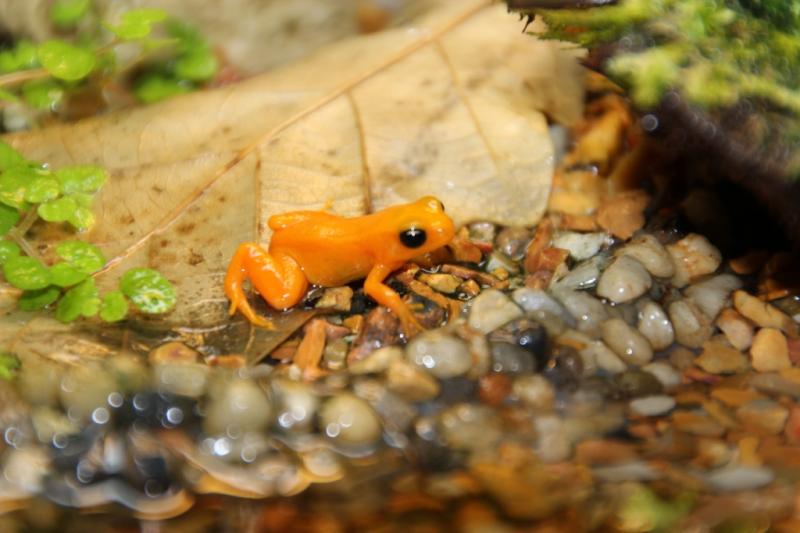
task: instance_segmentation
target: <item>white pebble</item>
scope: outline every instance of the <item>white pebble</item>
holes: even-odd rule
[[[674,275],[675,269],[671,256],[664,246],[659,242],[657,238],[649,234],[645,234],[635,238],[615,253],[620,256],[625,255],[630,256],[638,260],[648,271],[652,275],[656,277],[668,278]]]
[[[686,298],[694,302],[701,311],[710,319],[715,319],[721,310],[727,305],[731,293],[741,287],[742,283],[738,277],[730,274],[721,274],[695,284],[685,290],[684,294]]]
[[[667,389],[680,385],[682,381],[681,374],[671,365],[662,361],[656,361],[642,367],[642,370],[654,375],[663,386]]]
[[[616,303],[628,302],[640,296],[652,286],[652,280],[648,272],[640,262],[632,257],[626,255],[617,258],[603,273],[597,285],[597,294]]]
[[[591,257],[595,256],[606,242],[608,238],[605,232],[582,233],[567,231],[557,233],[553,239],[552,246],[559,248],[568,250],[571,257],[577,261],[582,261]]]
[[[495,289],[486,289],[477,296],[472,302],[468,320],[468,324],[471,328],[483,333],[488,333],[523,315],[522,309],[513,302],[510,298],[500,291]]]
[[[670,396],[664,395],[654,395],[634,399],[628,404],[632,412],[641,416],[660,416],[667,413],[675,407],[676,403],[675,399]]]
[[[472,358],[467,344],[462,340],[439,329],[426,331],[413,338],[408,344],[406,350],[406,357],[408,361],[423,369],[432,375],[441,379],[451,378],[465,374],[469,371],[472,365]]]
[[[588,260],[579,264],[565,275],[554,283],[555,287],[576,290],[593,288],[597,283],[600,276],[600,265],[601,261],[595,260]]]
[[[325,402],[320,412],[320,425],[323,433],[336,442],[347,445],[359,445],[372,444],[380,437],[382,430],[380,421],[376,413],[366,401],[350,393],[342,393]]]
[[[514,290],[512,294],[512,298],[516,304],[520,306],[526,313],[533,313],[543,311],[557,316],[565,320],[571,320],[571,316],[563,306],[546,292],[540,289],[536,289],[525,287]]]
[[[710,338],[713,331],[710,320],[704,315],[694,303],[688,300],[683,299],[672,302],[668,308],[668,313],[674,328],[676,340],[681,344],[691,348],[700,348],[704,342]]]
[[[707,475],[707,480],[716,490],[727,491],[753,490],[769,484],[775,477],[773,472],[769,468],[763,467],[752,467],[738,465],[731,467],[725,467],[717,470]]]
[[[221,435],[231,428],[242,432],[257,431],[265,429],[271,420],[271,405],[265,394],[257,384],[249,379],[233,378],[222,380],[216,383],[210,396],[209,403],[203,425],[205,431],[211,435]]]
[[[652,348],[646,338],[636,330],[620,319],[612,319],[605,322],[602,327],[603,340],[612,350],[624,360],[629,363],[637,366],[646,364],[652,360],[653,354]]]
[[[558,290],[553,293],[556,298],[565,306],[567,310],[577,322],[577,329],[582,332],[593,337],[600,335],[600,325],[609,317],[608,312],[601,301],[584,292],[567,290]]]
[[[703,236],[696,234],[690,234],[677,242],[666,247],[673,260],[675,271],[671,281],[675,287],[681,288],[687,285],[691,280],[703,275],[712,273],[719,267],[722,257],[718,249],[714,246]]]
[[[639,312],[638,330],[647,338],[654,350],[662,350],[670,346],[674,340],[674,332],[673,327],[667,315],[661,306],[652,301],[647,301],[642,307]]]
[[[590,342],[580,353],[586,367],[590,364],[599,368],[611,374],[617,374],[627,370],[627,365],[621,358],[600,340]]]

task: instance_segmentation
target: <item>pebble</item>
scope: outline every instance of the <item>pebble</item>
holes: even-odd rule
[[[21,396],[32,406],[55,406],[58,402],[61,381],[65,368],[48,360],[31,358],[24,361],[19,370],[15,380],[17,388]]]
[[[677,288],[685,287],[692,279],[715,272],[721,262],[721,255],[718,249],[714,246],[703,236],[692,233],[673,244],[668,245],[667,249],[673,260],[675,267],[675,273],[670,282]]]
[[[398,346],[386,346],[377,349],[364,358],[353,363],[348,367],[349,373],[358,375],[382,372],[389,368],[391,363],[404,357],[406,353]]]
[[[455,450],[487,450],[493,448],[502,437],[502,427],[499,419],[495,414],[495,410],[486,406],[467,403],[459,403],[448,408],[441,412],[438,419],[438,426],[449,447]]]
[[[275,418],[279,426],[285,430],[300,431],[309,431],[314,423],[320,402],[319,397],[315,394],[311,386],[303,382],[279,378],[271,380],[270,384],[274,395],[276,406],[276,414]]]
[[[705,413],[688,411],[675,411],[672,415],[672,421],[675,429],[690,434],[707,437],[721,437],[725,432],[725,428]]]
[[[638,366],[643,365],[651,361],[653,356],[653,351],[647,339],[638,331],[630,326],[621,319],[611,319],[602,324],[602,329],[603,341],[618,355],[629,364],[633,364]]]
[[[671,345],[674,341],[675,336],[673,326],[663,308],[658,304],[649,300],[640,308],[637,327],[639,331],[649,342],[654,350],[658,351],[665,349]]]
[[[663,278],[668,278],[673,276],[675,272],[675,266],[671,256],[657,238],[649,234],[645,234],[636,237],[616,252],[618,256],[626,255],[634,258],[639,261],[652,276]]]
[[[509,274],[519,272],[519,264],[513,261],[503,254],[495,251],[490,254],[484,266],[484,270],[501,279],[507,279]],[[504,272],[503,276],[502,278],[500,272]]]
[[[516,226],[511,226],[503,229],[496,235],[495,248],[508,257],[517,260],[522,259],[525,254],[527,246],[530,241],[532,236],[530,230],[524,227]]]
[[[597,340],[589,343],[580,353],[584,360],[584,367],[590,367],[595,366],[610,374],[617,374],[625,371],[628,368],[625,362],[605,344],[601,341]]]
[[[576,322],[576,328],[580,331],[592,337],[596,337],[600,336],[602,323],[608,319],[608,312],[602,302],[596,298],[584,292],[568,290],[559,290],[554,292],[554,296],[565,306]]]
[[[773,472],[768,468],[736,465],[731,467],[725,467],[710,473],[706,477],[709,484],[715,489],[721,491],[736,491],[753,490],[771,483],[775,477]]]
[[[520,306],[526,313],[546,312],[559,317],[566,321],[573,320],[571,316],[563,306],[546,292],[543,290],[524,287],[516,290],[512,293],[512,298],[516,304]]]
[[[660,361],[656,361],[642,367],[642,370],[655,376],[663,386],[663,387],[667,389],[679,386],[682,380],[680,373],[671,365],[666,362]]]
[[[98,365],[92,364],[71,367],[63,377],[59,393],[59,398],[69,417],[74,420],[86,421],[90,419],[97,423],[103,424],[109,421],[110,414],[108,400],[109,395],[118,390],[117,383],[107,371]]]
[[[601,261],[593,260],[588,260],[579,264],[556,282],[551,284],[551,288],[562,288],[576,290],[589,289],[597,285],[600,274],[600,265]]]
[[[593,475],[599,479],[611,483],[620,483],[626,481],[653,481],[661,478],[663,474],[646,463],[642,461],[634,461],[620,465],[597,467],[592,469]]]
[[[780,329],[788,333],[794,332],[796,327],[791,318],[772,305],[761,300],[743,291],[739,290],[733,294],[733,302],[736,309],[740,313],[745,317],[751,320],[760,327]]]
[[[180,364],[169,363],[165,364],[158,364],[153,367],[153,378],[154,386],[160,391],[195,398],[202,396],[206,391],[208,383],[208,377],[210,369],[207,365],[200,363],[184,363]]]
[[[487,289],[480,293],[472,302],[468,320],[468,325],[473,329],[485,334],[523,315],[522,309],[518,306],[507,296],[502,292],[496,289]]]
[[[663,391],[663,387],[659,381],[651,374],[637,369],[630,369],[618,374],[614,376],[614,381],[621,393],[627,397],[632,398],[661,394]]]
[[[736,412],[736,415],[743,425],[745,430],[776,435],[783,431],[789,415],[789,410],[781,404],[769,399],[756,399],[748,402],[739,407]]]
[[[499,373],[520,374],[525,373],[525,374],[534,372],[539,365],[531,353],[519,346],[505,342],[491,342],[492,367],[492,371]]]
[[[541,461],[547,464],[557,463],[565,460],[570,457],[572,444],[563,420],[558,416],[552,415],[538,416],[534,421],[534,426],[538,436],[538,441],[535,447],[536,452]]]
[[[589,465],[593,466],[626,463],[637,458],[637,450],[633,444],[621,442],[609,439],[591,439],[580,442],[575,445],[574,460],[577,463]]]
[[[151,365],[171,363],[179,364],[182,363],[195,363],[199,359],[200,353],[180,342],[168,342],[157,347],[148,353],[148,360]]]
[[[264,393],[258,385],[250,379],[234,378],[224,378],[215,382],[211,388],[209,402],[203,424],[204,429],[208,435],[220,435],[230,431],[239,432],[260,431],[266,428],[271,420],[272,406]]]
[[[437,330],[427,330],[413,338],[407,345],[405,355],[408,361],[418,366],[437,378],[444,379],[466,374],[472,367],[472,357],[466,342],[442,330]]]
[[[314,306],[317,309],[322,309],[336,311],[346,312],[350,311],[354,294],[353,288],[346,286],[340,287],[326,288],[319,299]]]
[[[550,382],[542,376],[537,374],[516,377],[512,385],[512,392],[517,399],[527,406],[539,410],[550,410],[553,408],[555,399],[555,390]]]
[[[319,424],[323,433],[337,443],[345,445],[359,446],[372,444],[380,438],[382,431],[381,423],[376,413],[367,402],[351,393],[340,393],[326,401],[321,408],[319,415]]]
[[[577,261],[583,261],[596,255],[607,241],[607,234],[603,232],[583,233],[568,231],[564,231],[556,234],[554,237],[551,245],[555,247],[568,250],[572,258]]]
[[[761,329],[755,334],[750,351],[753,368],[759,372],[774,372],[792,367],[789,357],[788,346],[786,338],[780,330],[772,328],[766,327]]]
[[[482,376],[478,381],[478,398],[481,402],[491,406],[496,407],[502,404],[511,392],[512,386],[511,378],[507,374],[493,373]]]
[[[746,350],[751,346],[754,335],[754,328],[751,322],[746,319],[738,312],[731,308],[723,309],[717,319],[716,324],[723,333],[730,344],[737,349],[742,351]]]
[[[707,372],[713,374],[732,374],[746,372],[749,368],[749,363],[747,357],[742,353],[734,348],[725,345],[720,342],[708,341],[702,344],[703,349],[702,353],[695,359],[695,364]]]
[[[705,315],[713,320],[727,304],[729,296],[733,291],[740,288],[742,284],[741,280],[736,276],[729,274],[721,274],[693,285],[685,290],[684,294],[686,298],[694,302],[697,306]]]
[[[419,280],[425,283],[435,290],[447,294],[451,294],[457,292],[463,280],[451,274],[439,273],[421,273],[419,276]]]
[[[428,373],[422,370],[417,366],[403,360],[395,360],[390,365],[386,373],[386,385],[390,390],[406,400],[413,402],[420,402],[430,400],[438,396],[441,389],[439,382]]]
[[[622,303],[632,301],[646,292],[652,286],[652,280],[648,272],[640,262],[632,257],[624,255],[614,260],[606,269],[600,277],[597,287],[597,294],[616,303]]]
[[[629,407],[632,412],[641,416],[660,416],[672,410],[676,406],[676,401],[671,396],[663,395],[656,395],[637,398],[629,402]]]
[[[699,348],[704,342],[710,338],[713,331],[711,322],[697,307],[692,301],[682,299],[671,302],[668,308],[668,313],[674,329],[676,340],[681,344],[690,348]]]

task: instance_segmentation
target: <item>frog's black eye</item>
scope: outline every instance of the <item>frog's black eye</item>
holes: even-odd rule
[[[426,241],[426,233],[423,229],[413,228],[400,232],[399,237],[402,244],[409,248],[417,248],[423,245]]]

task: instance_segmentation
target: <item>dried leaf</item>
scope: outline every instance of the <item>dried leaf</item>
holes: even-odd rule
[[[244,241],[269,242],[268,216],[294,209],[328,209],[343,215],[357,215],[428,194],[439,195],[458,224],[481,218],[512,225],[533,225],[543,214],[550,186],[553,158],[545,114],[568,125],[581,115],[581,75],[571,56],[556,43],[538,41],[520,33],[514,17],[509,17],[502,6],[475,1],[451,3],[408,28],[344,40],[297,64],[220,89],[183,96],[152,106],[6,137],[24,155],[57,167],[69,164],[97,164],[108,169],[111,177],[94,204],[98,222],[85,236],[111,259],[96,281],[102,290],[111,290],[123,271],[137,267],[155,267],[177,285],[179,306],[166,320],[183,324],[214,324],[226,319],[221,282],[227,263],[237,244]],[[33,249],[49,249],[64,236],[51,231],[34,231]]]

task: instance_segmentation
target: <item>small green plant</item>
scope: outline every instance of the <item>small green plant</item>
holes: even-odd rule
[[[101,85],[114,76],[136,71],[132,92],[141,102],[154,102],[173,95],[194,90],[214,77],[218,69],[218,62],[211,48],[198,32],[186,24],[169,18],[163,10],[144,8],[127,11],[116,21],[99,22],[90,0],[60,0],[51,5],[50,16],[53,25],[63,30],[76,32],[72,40],[56,39],[36,44],[26,40],[19,41],[13,47],[0,51],[0,106],[4,102],[22,103],[36,110],[44,111],[57,109],[70,93],[94,83]],[[118,45],[132,43],[138,46],[139,54],[124,65],[119,65],[115,53]],[[162,27],[163,38],[153,37],[157,24]]]
[[[9,145],[0,140],[0,238],[0,263],[3,275],[9,284],[23,291],[18,303],[19,309],[32,312],[56,304],[56,318],[64,322],[70,322],[78,318],[99,316],[103,321],[114,322],[126,318],[130,304],[141,312],[153,314],[168,312],[176,305],[176,294],[172,284],[158,272],[147,268],[135,268],[121,275],[119,289],[100,295],[92,275],[104,267],[106,260],[99,248],[85,241],[71,240],[57,244],[54,252],[60,261],[47,265],[33,256],[33,250],[25,250],[24,234],[37,218],[50,222],[66,223],[78,230],[86,230],[95,222],[91,207],[93,196],[107,180],[105,169],[89,165],[73,166],[52,170],[26,159]]]
[[[0,379],[11,380],[20,366],[20,362],[18,358],[12,354],[3,352],[0,352]]]
[[[691,105],[716,117],[722,117],[730,110],[755,110],[758,115],[758,123],[750,122],[746,133],[749,146],[759,146],[771,153],[775,146],[785,146],[787,150],[774,150],[776,154],[796,154],[800,141],[800,68],[800,1],[792,0],[620,0],[612,5],[587,9],[542,9],[528,6],[555,6],[558,2],[512,1],[512,6],[521,6],[525,13],[541,17],[547,26],[543,37],[576,43],[591,49],[599,49],[603,72],[626,88],[636,104],[643,109],[655,108],[669,90],[677,93]],[[800,156],[786,156],[788,174],[800,177]],[[564,5],[576,4],[565,0]]]

